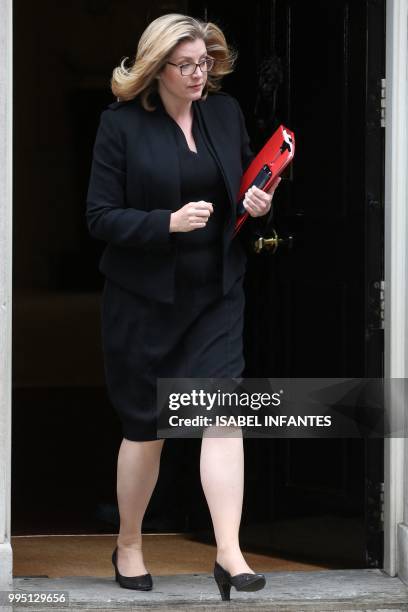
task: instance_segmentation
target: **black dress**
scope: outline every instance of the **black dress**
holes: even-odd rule
[[[188,232],[176,232],[172,238],[177,240],[176,297],[174,304],[166,304],[131,293],[106,278],[102,298],[101,315],[105,376],[109,397],[120,419],[124,438],[135,441],[157,440],[156,378],[220,378],[241,377],[244,364],[242,340],[244,305],[243,277],[239,278],[226,296],[222,296],[222,235],[229,204],[224,181],[217,165],[201,134],[197,118],[193,117],[193,133],[198,153],[190,150],[182,130],[171,117],[167,115],[174,129],[175,151],[179,156],[181,177],[181,206],[191,201],[205,200],[212,203],[214,210],[205,227]]]

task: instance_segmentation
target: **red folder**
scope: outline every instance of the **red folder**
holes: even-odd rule
[[[293,158],[295,150],[295,137],[293,132],[281,124],[253,160],[243,175],[238,196],[237,211],[237,218],[234,231],[234,237],[250,214],[243,207],[243,202],[245,194],[252,185],[256,185],[260,189],[264,191],[268,191]]]

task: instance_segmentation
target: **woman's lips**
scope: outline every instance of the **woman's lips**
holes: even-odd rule
[[[201,87],[202,87],[202,83],[197,85],[191,86],[188,87],[193,88],[197,89]]]

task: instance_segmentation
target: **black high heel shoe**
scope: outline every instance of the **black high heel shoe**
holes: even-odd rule
[[[232,576],[219,564],[215,560],[214,571],[214,577],[220,591],[222,600],[226,601],[230,601],[230,594],[231,586],[235,587],[237,591],[256,591],[261,589],[266,585],[265,575],[258,573],[254,574],[250,573],[242,573]]]
[[[112,562],[114,566],[115,570],[115,580],[119,582],[120,586],[124,588],[147,591],[152,589],[153,585],[152,578],[150,573],[130,577],[121,575],[119,572],[117,565],[117,545],[112,554]]]

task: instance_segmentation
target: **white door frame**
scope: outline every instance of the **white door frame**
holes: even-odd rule
[[[407,215],[408,135],[407,39],[408,33],[408,0],[387,0],[386,69],[386,96],[387,100],[385,138],[386,142],[385,163],[385,378],[408,378],[408,327],[407,323],[408,283]],[[12,0],[0,0],[0,590],[12,587],[12,554],[10,534],[11,526],[10,512],[11,472],[11,366],[12,284],[12,36]],[[408,485],[408,444],[404,438],[385,439],[385,510],[384,515],[385,525],[384,570],[392,576],[397,575],[408,584]]]
[[[9,589],[12,585],[12,554],[10,534],[11,526],[10,513],[11,499],[11,350],[12,300],[12,0],[0,0],[0,589]]]
[[[385,139],[385,299],[385,370],[384,375],[386,379],[405,379],[408,375],[408,310],[407,306],[408,292],[408,244],[407,211],[408,133],[407,129],[408,115],[408,89],[407,85],[408,47],[408,0],[386,0],[386,96]],[[408,449],[406,438],[386,438],[384,448],[385,481],[384,494],[384,570],[392,576],[397,575],[408,584],[408,493],[406,485],[408,474]],[[393,410],[398,410],[398,406],[390,405]]]

